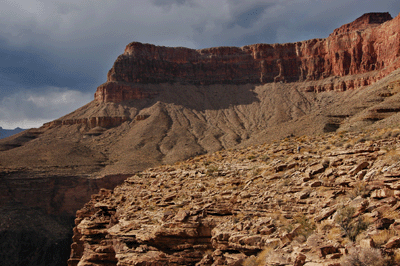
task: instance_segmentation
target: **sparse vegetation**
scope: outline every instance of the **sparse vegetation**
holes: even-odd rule
[[[297,216],[293,219],[295,223],[300,224],[300,227],[298,233],[297,231],[297,235],[301,235],[302,236],[306,239],[315,231],[316,227],[316,225],[314,221],[305,215],[303,214],[299,214],[301,215]]]
[[[272,244],[259,253],[257,256],[251,256],[248,258],[243,262],[243,266],[261,266],[265,265],[265,262],[268,256],[272,255],[271,254],[277,246],[277,244]]]
[[[341,265],[344,266],[389,266],[394,264],[391,264],[391,259],[387,256],[382,255],[381,251],[379,249],[369,248],[354,248],[350,250],[348,255],[344,256],[341,261]]]
[[[219,167],[217,165],[213,164],[209,164],[208,166],[207,164],[206,174],[209,176],[213,175],[215,173],[219,170]]]
[[[358,196],[365,197],[369,195],[370,191],[368,187],[368,184],[362,181],[358,181],[354,186],[353,189],[348,192],[348,195],[350,199],[353,199],[357,197]]]
[[[349,206],[343,206],[343,205],[338,208],[335,219],[335,222],[337,222],[345,234],[351,241],[355,241],[358,234],[367,229],[369,224],[361,217],[353,218],[354,214],[355,214],[355,210],[353,207]]]

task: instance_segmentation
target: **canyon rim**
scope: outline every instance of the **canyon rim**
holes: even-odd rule
[[[201,155],[228,149],[241,149],[290,137],[313,136],[335,132],[385,128],[398,123],[400,107],[398,102],[400,54],[400,16],[392,18],[389,13],[369,13],[335,30],[325,39],[317,39],[285,44],[257,44],[240,47],[219,47],[196,50],[192,49],[164,47],[134,42],[127,45],[124,53],[117,58],[107,77],[107,81],[97,88],[92,102],[63,117],[48,123],[37,129],[31,129],[0,141],[0,208],[4,218],[0,225],[0,234],[2,242],[1,261],[11,265],[62,265],[70,258],[68,265],[147,265],[147,258],[154,265],[213,263],[236,263],[262,250],[264,246],[252,247],[254,239],[241,238],[235,233],[224,234],[209,220],[214,216],[230,216],[232,212],[212,201],[187,210],[182,206],[174,207],[170,202],[179,195],[168,198],[145,194],[149,187],[143,187],[143,191],[133,191],[135,196],[152,200],[171,207],[170,214],[159,218],[166,224],[174,219],[170,230],[150,231],[148,235],[139,235],[134,211],[125,213],[113,204],[124,197],[128,200],[130,195],[116,194],[106,190],[91,198],[101,188],[112,189],[129,177],[120,190],[127,189],[127,183],[144,185],[141,180],[159,180],[159,173],[146,172],[135,176],[139,172],[158,165],[171,164]],[[184,231],[180,226],[188,226],[198,233],[199,238],[191,238],[195,243],[179,242],[170,247],[165,242],[182,232],[184,240],[193,231]],[[157,222],[148,217],[141,222],[159,228]],[[365,152],[380,152],[368,147],[359,147]],[[241,173],[226,171],[228,176],[240,177]],[[304,165],[302,172],[311,171],[313,165]],[[259,225],[267,228],[274,223],[265,221]],[[70,239],[73,233],[73,242],[70,256]],[[73,232],[75,214],[78,209],[78,215]],[[186,173],[175,175],[186,178]],[[310,161],[319,160],[311,156]]]

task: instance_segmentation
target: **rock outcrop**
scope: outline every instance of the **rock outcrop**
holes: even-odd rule
[[[182,163],[150,169],[128,178],[125,183],[112,191],[104,190],[78,211],[69,265],[293,265],[343,265],[359,256],[364,265],[396,265],[400,262],[395,253],[400,246],[399,226],[400,190],[400,175],[398,158],[400,152],[399,129],[358,134],[326,135],[314,138],[289,138],[276,143],[257,146],[241,150],[222,151],[217,153],[194,158]],[[371,255],[363,258],[363,254],[376,254],[371,260]]]
[[[90,178],[82,176],[59,176],[45,175],[42,170],[41,173],[29,173],[35,177],[28,176],[22,171],[16,172],[12,171],[8,172],[0,171],[0,210],[1,214],[0,229],[1,248],[0,259],[2,265],[64,265],[69,256],[69,251],[71,243],[71,231],[76,211],[89,201],[91,195],[98,192],[101,187],[111,189],[122,182],[128,176],[120,175],[106,176],[102,178]]]
[[[336,76],[340,77],[359,74],[370,73],[370,75],[362,77],[356,77],[345,82],[336,83],[332,82],[326,85],[307,89],[316,91],[337,90],[341,91],[357,88],[368,85],[378,80],[400,66],[399,60],[400,54],[400,17],[392,18],[389,13],[370,13],[364,15],[355,21],[338,28],[326,39],[316,39],[294,43],[278,44],[257,44],[240,47],[219,47],[197,50],[179,47],[175,48],[158,46],[133,42],[127,45],[124,53],[118,57],[107,76],[107,82],[99,87],[95,95],[96,100],[102,102],[119,102],[127,100],[146,98],[152,96],[141,88],[141,84],[156,83],[209,84],[262,84],[272,82],[314,81]]]
[[[391,15],[387,12],[385,13],[367,13],[363,15],[354,21],[350,23],[343,25],[340,27],[334,30],[334,32],[329,36],[334,36],[348,33],[352,31],[359,31],[368,28],[380,25],[381,24],[392,19]]]
[[[95,100],[99,102],[115,102],[117,103],[134,99],[140,99],[149,98],[157,94],[143,91],[140,87],[135,87],[128,83],[126,84],[122,82],[108,81],[98,87],[95,96]]]
[[[68,255],[73,213],[101,186],[115,187],[118,178],[106,178],[112,176],[130,175],[157,165],[164,165],[224,149],[237,149],[284,138],[288,136],[318,135],[328,132],[392,126],[400,123],[400,69],[392,72],[398,61],[393,49],[386,49],[387,42],[397,46],[399,17],[381,24],[366,23],[364,29],[336,35],[324,40],[313,40],[293,44],[255,45],[238,48],[213,48],[202,50],[160,47],[135,43],[116,62],[107,81],[96,94],[96,100],[38,129],[31,129],[0,141],[0,211],[5,218],[0,223],[0,261],[4,264],[43,265],[62,265]],[[210,262],[247,259],[264,247],[265,236],[282,231],[279,224],[265,224],[262,233],[254,232],[254,236],[263,235],[259,249],[256,239],[226,238],[213,231],[219,229],[225,232],[225,218],[236,214],[235,206],[252,205],[245,200],[252,199],[253,189],[240,196],[240,203],[226,203],[229,194],[207,198],[208,203],[197,201],[200,194],[193,195],[195,206],[182,200],[187,207],[178,215],[181,206],[167,189],[174,186],[168,179],[180,185],[183,179],[196,188],[199,180],[214,181],[214,166],[199,171],[190,183],[178,172],[179,181],[168,175],[169,167],[152,170],[157,181],[164,174],[167,178],[147,201],[152,204],[111,205],[109,200],[116,192],[102,191],[103,195],[92,199],[97,202],[104,201],[105,205],[88,204],[86,210],[80,211],[74,238],[74,255],[70,263],[114,264],[127,254],[126,262],[163,261],[181,263]],[[148,233],[133,225],[132,233],[141,238],[134,240],[131,234],[121,240],[124,212],[121,206],[142,208],[151,220],[154,210],[146,208],[151,206],[167,212],[162,224],[156,211],[153,227],[145,227]],[[314,190],[325,189],[324,181],[314,177],[327,170],[322,160],[303,158],[310,163],[301,181]],[[285,161],[290,157],[286,157],[274,166],[272,179],[280,177],[275,175],[303,167]],[[246,169],[233,165],[238,171],[233,174],[227,170],[227,177],[239,178],[246,183],[231,184],[244,190],[256,188],[247,184]],[[368,166],[357,173],[359,164],[348,170],[348,175],[372,179],[375,172],[364,171],[376,166],[367,158]],[[148,190],[148,183],[141,185],[149,175],[145,172],[129,179],[135,196],[138,189]],[[372,46],[371,62],[353,46],[353,39]],[[335,212],[333,203],[315,210],[321,212],[317,220],[323,221]],[[378,201],[389,195],[390,191],[379,186],[372,198]],[[315,193],[299,190],[300,208]],[[298,266],[309,259],[306,250],[292,259]],[[126,217],[126,221],[148,224],[138,208],[138,217]],[[327,246],[322,251],[325,257],[339,256],[334,248]],[[278,196],[268,195],[272,207],[283,205]],[[376,64],[374,68],[358,67],[356,57],[362,62]],[[383,216],[378,228],[386,228],[391,218]],[[269,69],[261,79],[260,71],[262,60]],[[375,83],[362,90],[348,90],[368,83]],[[341,93],[315,93],[325,90],[347,90]],[[226,252],[223,245],[234,246],[238,251]],[[347,179],[337,179],[342,186],[351,185]],[[347,75],[342,62],[350,61]],[[336,52],[338,62],[328,62]],[[394,239],[385,246],[394,247],[397,243]],[[58,249],[63,256],[50,257]],[[209,170],[211,179],[206,179],[203,172]],[[135,198],[142,201],[147,200],[144,194]],[[193,72],[183,72],[192,64]],[[192,55],[199,61],[186,61]],[[262,187],[259,179],[251,182]],[[215,226],[212,221],[222,223],[222,227]],[[256,214],[261,218],[264,213],[257,210]],[[199,187],[201,193],[210,190]],[[343,59],[348,51],[350,59]],[[333,76],[340,72],[344,71],[342,76]],[[171,246],[173,254],[167,252]],[[221,246],[214,251],[214,245]]]

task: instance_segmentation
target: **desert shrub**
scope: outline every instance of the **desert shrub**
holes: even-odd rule
[[[206,161],[203,161],[204,166],[206,166],[206,167],[212,163],[212,162],[208,160],[204,160]]]
[[[267,247],[256,256],[253,255],[249,257],[243,262],[243,266],[264,266],[265,264],[266,259],[268,258],[277,246],[276,244],[272,244],[271,246]]]
[[[357,197],[358,196],[360,196],[364,198],[369,195],[370,191],[367,185],[367,183],[359,181],[355,184],[353,189],[350,191],[348,193],[349,198],[353,199]]]
[[[315,230],[316,228],[316,226],[313,220],[304,215],[301,215],[294,218],[295,223],[299,224],[301,225],[299,230],[298,235],[304,236],[306,240]]]
[[[256,266],[258,265],[256,261],[257,260],[256,256],[253,255],[249,257],[243,262],[243,266]]]
[[[252,160],[256,158],[258,158],[254,155],[250,155],[246,158],[249,160]]]
[[[333,228],[335,227],[333,223],[331,221],[327,220],[323,220],[319,223],[318,228],[319,232],[323,233],[328,232]]]
[[[219,171],[219,167],[215,165],[208,165],[206,170],[206,174],[207,176],[211,176],[215,173]]]
[[[267,155],[263,155],[261,158],[262,161],[266,162],[271,158]]]
[[[352,216],[354,215],[355,211],[355,210],[353,207],[341,205],[337,210],[337,213],[335,218],[335,222],[337,222],[345,232],[348,232],[350,229],[350,224],[352,220]]]
[[[362,217],[358,217],[353,223],[351,223],[352,226],[347,234],[347,235],[351,241],[355,241],[357,236],[368,228],[369,224],[369,223],[365,221]]]
[[[380,266],[387,266],[392,265],[391,262],[390,258],[386,256],[383,256],[380,250],[379,249],[369,248],[354,248],[349,251],[349,254],[341,258],[341,265],[344,266]]]
[[[335,218],[335,222],[338,223],[342,230],[349,239],[354,242],[356,239],[357,235],[368,228],[369,224],[361,217],[355,218],[357,219],[353,219],[353,216],[355,212],[355,208],[348,206],[342,206],[338,208],[337,213]]]

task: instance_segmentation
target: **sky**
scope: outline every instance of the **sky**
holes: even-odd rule
[[[336,28],[355,19],[368,12],[388,12],[394,17],[400,13],[400,5],[398,0],[265,0],[121,0],[1,0],[0,8],[0,127],[11,129],[16,127],[27,128],[36,127],[67,114],[91,101],[98,86],[106,81],[106,75],[118,55],[122,54],[126,45],[133,41],[166,46],[182,46],[196,49],[219,46],[241,46],[257,43],[280,43],[293,42],[316,38],[326,38]]]

